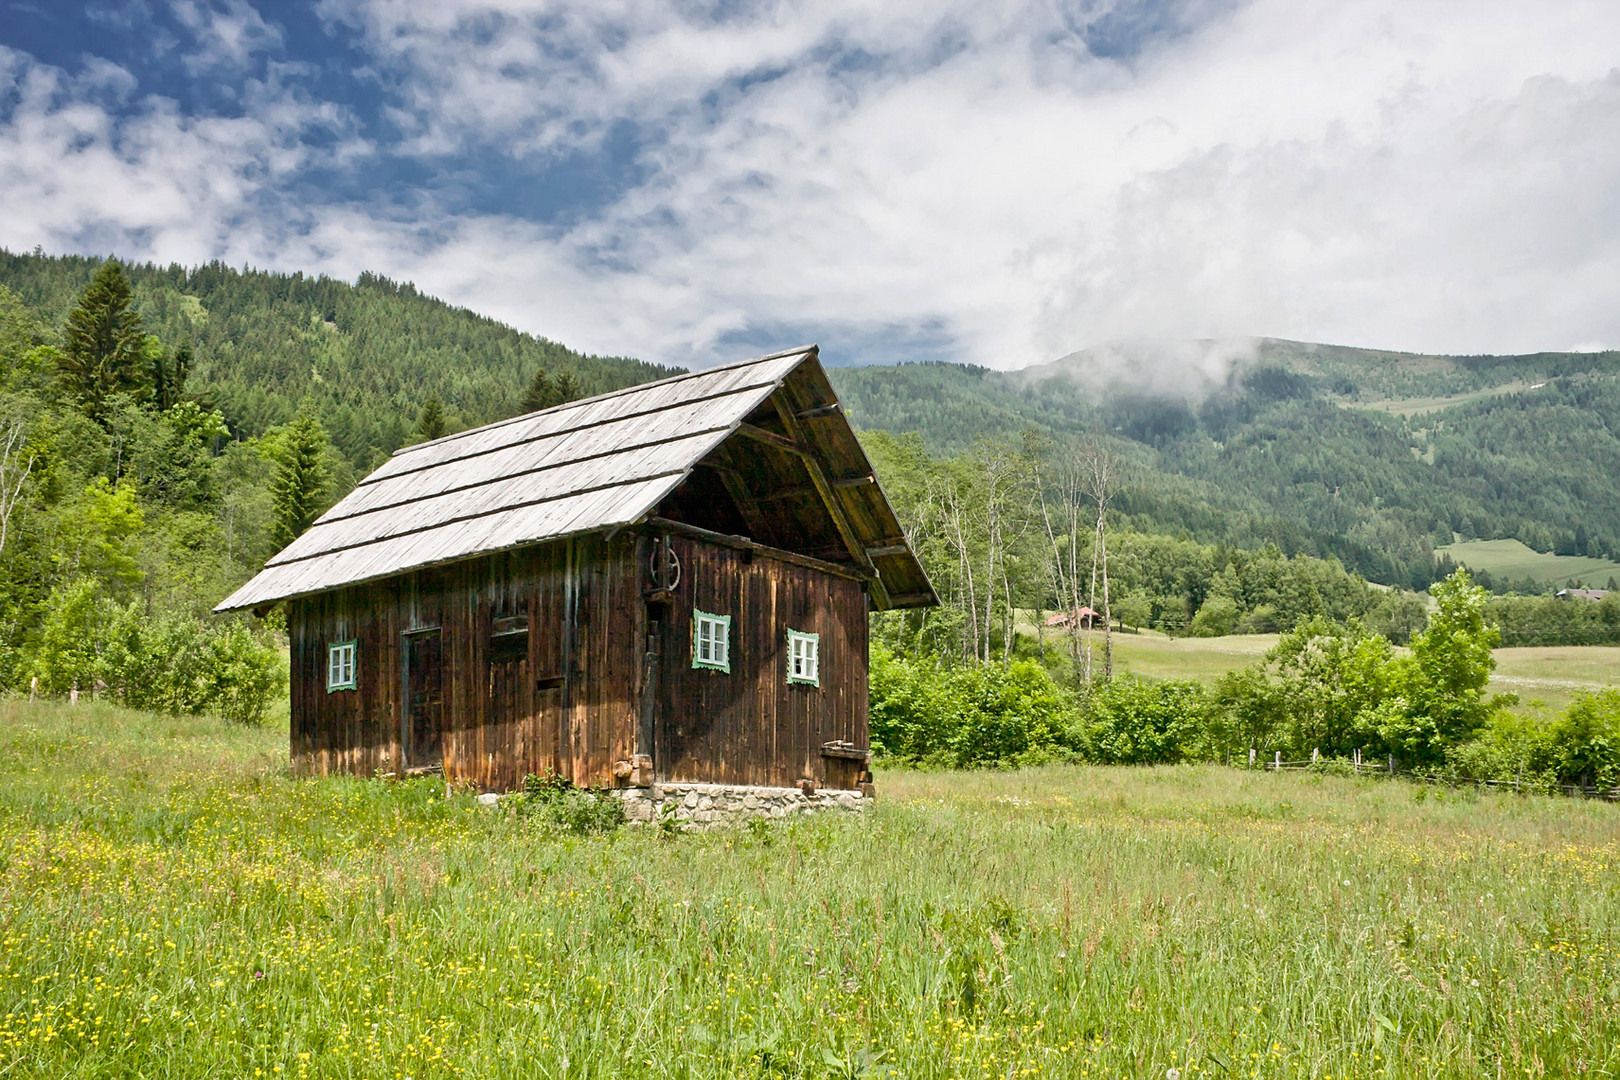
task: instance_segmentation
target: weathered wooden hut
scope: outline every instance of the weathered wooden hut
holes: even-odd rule
[[[285,608],[291,646],[291,754],[296,772],[395,775],[437,770],[488,790],[511,790],[529,774],[556,774],[584,787],[683,782],[842,789],[861,784],[867,756],[868,611],[937,603],[811,346],[634,387],[401,449],[215,610]]]

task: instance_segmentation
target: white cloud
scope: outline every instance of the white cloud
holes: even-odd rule
[[[99,91],[110,79],[105,67],[95,64],[81,80],[0,46],[0,100],[13,99],[0,135],[0,244],[18,250],[35,246],[193,263],[219,257],[234,262],[271,259],[300,216],[273,192],[315,159],[343,154],[347,144],[340,140],[317,156],[303,139],[313,129],[342,132],[342,114],[329,105],[302,103],[269,83],[248,82],[245,115],[233,118],[180,116],[172,102],[150,98],[128,114],[101,103]]]
[[[237,68],[256,54],[279,48],[284,40],[280,29],[265,22],[257,10],[244,0],[225,0],[217,5],[206,0],[173,0],[169,7],[177,21],[192,35],[195,47],[184,55],[183,62],[188,72],[195,76],[221,69]]]
[[[431,163],[475,151],[541,160],[593,149],[617,123],[642,132],[642,182],[564,226],[489,213],[451,213],[424,193],[405,214],[354,203],[287,214],[277,186],[302,166],[301,130],[341,122],[284,93],[238,122],[186,120],[155,104],[133,121],[114,121],[29,65],[13,78],[33,86],[0,131],[1,243],[58,246],[92,232],[162,258],[226,258],[348,275],[369,267],[581,348],[703,363],[727,334],[758,327],[830,327],[844,334],[942,326],[962,359],[1008,368],[1120,338],[1268,335],[1415,350],[1498,353],[1620,338],[1620,82],[1608,44],[1620,38],[1620,10],[1604,0],[1414,5],[1385,0],[1256,0],[1238,9],[1188,8],[1193,30],[1125,61],[1093,58],[1066,28],[1105,14],[1095,3],[1078,16],[1050,0],[1011,10],[983,4],[773,4],[727,20],[629,2],[325,0],[325,17],[359,29],[395,100],[406,149]],[[113,176],[108,186],[85,179],[92,164]]]

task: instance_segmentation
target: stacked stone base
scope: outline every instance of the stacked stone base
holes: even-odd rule
[[[809,793],[796,788],[690,783],[667,783],[613,790],[612,794],[623,801],[627,820],[632,824],[655,824],[672,815],[677,825],[693,828],[739,823],[754,818],[779,818],[830,811],[863,812],[872,800],[860,790],[819,789]]]

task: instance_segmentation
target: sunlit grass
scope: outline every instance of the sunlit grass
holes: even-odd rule
[[[1386,782],[1180,767],[1142,770],[1060,767],[1005,773],[880,775],[880,801],[866,820],[837,818],[673,838],[627,829],[608,837],[562,837],[444,792],[442,784],[287,779],[282,734],[82,707],[8,705],[0,719],[0,1076],[446,1077],[455,1076],[1161,1077],[1174,1065],[1186,1076],[1557,1076],[1620,1071],[1620,808],[1607,804],[1444,791]]]

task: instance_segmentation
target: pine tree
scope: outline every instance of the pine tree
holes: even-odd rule
[[[543,366],[536,369],[521,401],[521,412],[526,414],[549,408],[561,402],[557,397],[557,388],[549,373]]]
[[[193,353],[190,345],[180,345],[172,357],[164,357],[160,352],[152,364],[152,398],[158,408],[165,411],[171,409],[181,400],[193,358]]]
[[[421,442],[434,440],[447,434],[447,427],[442,405],[439,398],[436,394],[429,397],[421,410],[416,435],[417,441]]]
[[[278,547],[285,547],[305,531],[315,519],[329,482],[329,476],[325,458],[328,447],[327,433],[319,421],[310,415],[301,413],[283,432],[275,453],[276,468],[271,487],[275,516],[274,541]]]
[[[579,399],[582,395],[582,390],[575,376],[567,371],[553,375],[543,367],[537,369],[526,390],[521,405],[522,413],[528,413],[542,410]]]
[[[120,264],[110,258],[103,263],[69,315],[64,330],[64,348],[58,360],[59,379],[65,392],[87,416],[103,422],[109,395],[126,392],[140,399],[150,395],[151,387],[146,337],[140,316],[132,306],[132,288]]]

